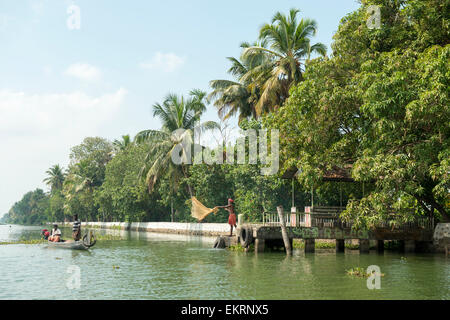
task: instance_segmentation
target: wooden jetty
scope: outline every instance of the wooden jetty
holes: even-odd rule
[[[361,253],[369,253],[370,240],[376,240],[378,252],[384,250],[384,241],[389,240],[396,240],[404,242],[404,252],[414,252],[418,248],[432,242],[434,223],[433,219],[424,217],[401,225],[393,226],[387,221],[370,230],[356,230],[352,229],[352,223],[344,222],[339,218],[339,214],[345,208],[341,207],[317,207],[307,208],[309,212],[299,213],[288,213],[284,216],[285,222],[285,229],[290,242],[291,248],[293,239],[303,239],[305,242],[305,252],[314,252],[316,239],[332,239],[336,240],[336,252],[344,252],[346,239],[357,239],[359,242],[359,249]],[[273,245],[274,243],[284,245],[281,225],[278,213],[264,213],[262,223],[256,224],[241,224],[238,231],[238,235],[242,235],[242,230],[251,237],[245,236],[248,243],[254,243],[255,252],[260,252],[264,251],[265,247]]]

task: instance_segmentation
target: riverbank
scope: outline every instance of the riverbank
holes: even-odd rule
[[[230,232],[230,226],[226,223],[192,223],[170,222],[135,222],[131,223],[123,222],[81,222],[82,227],[92,228],[109,229],[132,231],[138,231],[162,233],[181,234],[204,236],[212,236],[210,237],[228,235]],[[71,226],[73,223],[57,223],[61,226]]]

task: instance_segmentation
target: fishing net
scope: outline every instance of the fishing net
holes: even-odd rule
[[[191,216],[201,221],[212,212],[216,213],[219,209],[216,207],[212,208],[208,208],[203,205],[200,201],[198,201],[196,197],[192,197],[192,203]]]

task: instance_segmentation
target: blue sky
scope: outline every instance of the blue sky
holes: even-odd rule
[[[227,78],[227,56],[240,56],[239,43],[256,40],[259,27],[269,21],[276,11],[287,12],[292,6],[301,10],[301,16],[315,19],[320,27],[314,42],[323,42],[329,47],[341,18],[361,5],[355,0],[296,0],[221,1],[191,0],[141,1],[83,0],[70,1],[56,0],[0,0],[0,140],[2,144],[0,162],[0,217],[27,191],[40,187],[46,189],[42,181],[48,168],[55,164],[67,165],[70,148],[87,136],[102,136],[112,140],[124,134],[133,135],[146,128],[158,129],[161,125],[151,115],[151,105],[161,100],[168,93],[187,94],[192,87],[208,91],[208,82],[213,79]],[[71,15],[67,11],[72,4],[80,8],[80,29],[70,30],[66,23]],[[205,120],[219,120],[212,106],[205,115]]]

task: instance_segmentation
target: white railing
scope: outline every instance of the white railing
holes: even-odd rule
[[[352,228],[352,222],[345,222],[340,219],[338,213],[321,213],[314,212],[310,213],[285,213],[285,224],[289,227],[327,227]],[[394,225],[389,221],[384,221],[378,224],[378,228],[393,228],[399,230],[410,230],[419,229],[434,230],[434,219],[427,217],[418,217],[412,221]],[[263,225],[268,226],[280,226],[279,216],[278,213],[267,213],[263,213]]]

